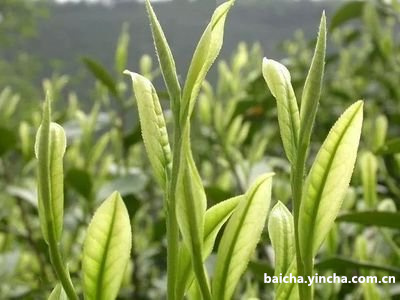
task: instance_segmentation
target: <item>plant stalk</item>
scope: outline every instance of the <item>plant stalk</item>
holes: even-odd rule
[[[174,129],[174,137],[172,167],[172,171],[171,180],[168,188],[166,201],[167,209],[167,281],[167,290],[168,300],[175,300],[176,294],[175,296],[178,265],[179,243],[179,229],[176,214],[176,200],[175,202],[176,195],[177,175],[179,170],[181,147],[181,134],[179,126],[175,120]]]
[[[69,273],[66,268],[62,259],[60,249],[58,244],[53,233],[49,233],[49,246],[50,258],[55,272],[57,276],[60,281],[63,288],[69,299],[74,300],[79,300],[72,283]]]
[[[294,215],[294,227],[295,243],[296,253],[297,271],[299,276],[301,276],[305,279],[312,274],[313,266],[311,260],[311,267],[308,262],[306,266],[301,255],[300,248],[298,229],[300,205],[303,191],[304,179],[306,156],[307,158],[307,146],[303,143],[299,143],[299,147],[297,153],[296,161],[294,166],[292,166],[292,192]],[[299,294],[300,300],[313,300],[312,286],[308,286],[308,284],[304,283],[299,285]]]

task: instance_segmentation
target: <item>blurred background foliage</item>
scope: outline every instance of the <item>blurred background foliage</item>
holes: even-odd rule
[[[55,98],[54,119],[66,129],[68,145],[65,161],[65,227],[62,246],[74,281],[79,286],[79,267],[84,231],[96,207],[115,189],[121,192],[132,220],[134,237],[132,254],[119,299],[165,299],[166,254],[164,217],[161,192],[154,182],[142,143],[134,100],[122,71],[128,67],[155,81],[169,121],[167,93],[162,85],[143,3],[124,1],[105,1],[101,3],[55,3],[47,1],[1,0],[0,6],[0,299],[46,299],[55,281],[48,254],[40,232],[37,213],[36,178],[33,144],[41,116],[41,104],[45,90]],[[340,111],[358,99],[365,99],[365,119],[360,154],[351,187],[343,204],[342,213],[318,257],[316,264],[319,274],[395,276],[400,281],[400,110],[400,4],[397,0],[333,1],[238,1],[227,23],[224,49],[200,94],[192,133],[195,158],[205,182],[209,206],[244,191],[258,174],[271,170],[275,172],[273,200],[280,200],[290,206],[289,166],[284,157],[278,130],[275,101],[267,89],[261,74],[262,56],[279,59],[290,69],[296,94],[300,95],[311,59],[319,16],[324,8],[327,12],[329,24],[329,47],[323,91],[312,151],[317,150]],[[179,72],[185,71],[195,42],[215,5],[215,1],[176,1],[154,4],[174,52]],[[236,299],[273,299],[273,286],[263,283],[263,272],[272,273],[273,257],[268,235],[265,233],[236,295]],[[400,283],[394,284],[321,284],[316,287],[317,299],[400,299]]]

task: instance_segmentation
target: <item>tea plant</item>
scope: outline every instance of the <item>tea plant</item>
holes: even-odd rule
[[[164,203],[167,219],[168,262],[167,266],[168,280],[168,299],[182,299],[187,292],[196,299],[201,293],[201,299],[231,299],[239,279],[244,271],[260,237],[269,209],[272,174],[267,174],[258,178],[244,195],[226,200],[208,209],[205,191],[191,151],[190,138],[190,121],[198,93],[208,71],[218,55],[222,45],[224,25],[227,14],[234,2],[228,1],[217,8],[203,34],[194,53],[183,90],[181,90],[172,54],[160,25],[149,1],[146,2],[157,54],[164,79],[169,94],[174,123],[173,125],[174,141],[172,151],[171,150],[162,110],[155,90],[149,80],[138,74],[126,71],[131,76],[138,107],[144,143],[156,178],[165,195]],[[212,250],[219,230],[229,218],[219,246],[214,274],[210,286],[208,272],[205,267],[204,262]]]
[[[275,269],[284,274],[295,272],[304,278],[313,275],[313,269],[314,259],[322,243],[325,239],[338,213],[350,181],[356,159],[361,130],[363,114],[363,104],[360,100],[348,108],[334,125],[322,145],[306,178],[304,178],[312,130],[314,124],[321,91],[325,60],[326,42],[326,21],[323,13],[321,21],[315,52],[305,84],[299,108],[291,83],[290,74],[286,68],[278,62],[265,58],[263,62],[263,74],[270,90],[277,101],[279,128],[285,152],[291,166],[291,181],[293,205],[293,221],[289,212],[279,202],[273,210],[273,216],[270,220],[269,229],[278,264]],[[285,299],[296,291],[291,284],[281,284],[276,286],[276,298]],[[300,299],[313,299],[313,293],[312,286],[304,283],[299,283],[298,287]],[[283,233],[280,237],[277,232]]]
[[[63,225],[63,208],[64,202],[63,179],[63,158],[66,147],[66,137],[63,128],[56,123],[51,122],[51,103],[48,95],[44,105],[42,122],[37,134],[35,146],[35,154],[38,161],[38,203],[40,223],[43,237],[48,246],[51,262],[60,284],[52,292],[49,299],[64,299],[63,293],[70,299],[79,299],[77,293],[71,280],[67,265],[62,255],[61,241]],[[84,245],[82,261],[83,281],[83,290],[86,299],[113,299],[117,296],[123,276],[123,272],[129,260],[132,239],[130,221],[127,210],[119,194],[114,191],[97,210],[88,228]]]

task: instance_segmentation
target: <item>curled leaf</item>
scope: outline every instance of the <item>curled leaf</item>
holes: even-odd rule
[[[182,102],[180,116],[181,121],[183,122],[187,119],[189,119],[194,107],[195,101],[207,73],[217,57],[222,47],[224,32],[224,27],[227,14],[235,1],[231,0],[222,4],[216,9],[197,46],[195,51],[189,68],[186,82],[184,88],[182,98]]]
[[[281,137],[287,158],[293,165],[295,162],[299,136],[300,120],[299,112],[296,97],[292,88],[290,74],[286,67],[275,61],[264,57],[262,70],[264,78],[272,94],[277,99],[278,119]]]
[[[280,273],[284,274],[288,271],[291,264],[294,258],[294,228],[293,217],[289,211],[284,204],[279,201],[272,209],[270,213],[268,225],[268,230],[275,256],[275,276],[279,276]]]
[[[125,71],[124,73],[131,76],[134,91],[137,102],[142,133],[144,144],[156,178],[160,185],[164,190],[166,189],[167,175],[169,172],[171,161],[171,151],[169,143],[167,130],[161,106],[156,92],[151,82],[144,77],[136,73]]]
[[[41,125],[38,130],[36,137],[35,150],[35,154],[38,161],[38,203],[40,223],[43,235],[48,244],[50,239],[60,241],[62,232],[63,222],[63,208],[64,202],[63,179],[63,158],[66,148],[66,136],[63,128],[58,124],[51,122],[51,116],[50,101],[47,97],[44,107],[43,117]]]
[[[151,26],[153,38],[155,46],[158,59],[161,67],[161,71],[169,94],[174,112],[179,113],[175,108],[179,107],[179,105],[181,94],[181,89],[178,78],[174,59],[171,51],[161,26],[153,9],[151,5],[149,0],[146,0],[146,6]]]

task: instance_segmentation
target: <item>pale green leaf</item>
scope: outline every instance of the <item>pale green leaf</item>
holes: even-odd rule
[[[96,211],[88,228],[83,248],[82,269],[83,267],[83,287],[85,299],[92,300],[111,300],[116,298],[124,275],[124,271],[129,262],[132,239],[131,227],[128,212],[121,197],[118,192],[115,192],[108,197]]]
[[[295,253],[294,244],[294,226],[293,217],[289,211],[284,204],[279,201],[273,208],[270,213],[268,224],[268,230],[272,246],[274,250],[275,258],[275,276],[279,276],[280,273],[284,274],[289,270],[290,264],[294,258]]]
[[[183,242],[191,255],[191,259],[195,275],[202,289],[203,298],[209,298],[208,284],[202,258],[204,237],[204,224],[207,201],[205,191],[202,182],[191,153],[190,148],[190,144],[188,136],[184,134],[187,138],[184,138],[181,155],[180,168],[177,179],[176,200],[177,221],[182,234]]]
[[[358,101],[347,109],[332,128],[317,155],[306,181],[300,206],[299,227],[299,240],[301,257],[309,263],[316,254],[320,246],[331,228],[339,210],[349,184],[355,163],[361,130],[363,115],[363,101]]]
[[[66,148],[66,136],[62,127],[55,123],[51,122],[51,116],[50,99],[47,97],[44,107],[42,123],[38,130],[36,137],[35,150],[35,154],[38,161],[38,203],[40,223],[43,235],[48,244],[50,239],[60,241],[62,232],[63,222],[63,207],[64,203],[63,178],[63,158]]]
[[[62,284],[57,284],[51,293],[48,298],[48,300],[68,300],[68,298],[66,294],[61,285]]]
[[[366,152],[362,154],[360,159],[361,175],[363,190],[363,194],[366,205],[370,210],[376,207],[377,201],[377,190],[376,192],[377,184],[377,176],[378,162],[376,157],[370,152]]]
[[[326,42],[326,20],[325,13],[323,13],[321,18],[318,36],[314,54],[312,61],[305,83],[301,99],[300,114],[300,141],[301,147],[305,147],[306,150],[309,144],[312,130],[318,106],[321,93],[325,62]]]
[[[195,51],[189,68],[186,82],[184,87],[180,115],[180,119],[184,122],[189,119],[193,110],[196,98],[207,73],[217,57],[222,47],[224,32],[224,27],[227,14],[235,1],[231,0],[222,4],[216,9],[197,46]]]
[[[262,70],[264,78],[272,94],[277,100],[278,119],[281,137],[286,155],[291,164],[295,164],[299,136],[300,120],[298,106],[291,82],[290,74],[286,67],[275,61],[264,57]]]
[[[146,6],[151,26],[153,38],[155,46],[158,59],[161,67],[161,71],[169,94],[170,96],[173,109],[174,112],[179,113],[175,108],[179,107],[180,100],[181,94],[181,89],[178,78],[175,64],[173,56],[163,31],[162,28],[152,7],[149,0],[146,0]]]
[[[278,285],[275,292],[275,299],[284,300],[294,300],[299,299],[298,284],[293,281],[292,282],[281,284]],[[290,275],[297,277],[298,273],[297,274],[296,260],[297,259],[293,258],[289,266],[288,270],[284,273],[281,275],[285,274],[285,276],[289,276],[290,278]]]
[[[161,106],[155,89],[149,80],[142,76],[136,73],[125,71],[124,73],[131,76],[133,84],[133,88],[137,102],[141,127],[144,144],[156,179],[164,190],[166,189],[167,175],[170,171],[171,159],[171,151],[169,143],[167,130]]]
[[[203,257],[203,261],[205,261],[212,251],[218,233],[223,225],[231,215],[238,204],[244,196],[240,196],[234,197],[219,203],[206,211],[205,216],[204,232]],[[190,254],[186,246],[181,248],[178,278],[178,282],[176,294],[177,299],[182,299],[187,289],[190,285],[194,277],[194,275],[191,266]]]
[[[220,300],[231,299],[237,284],[241,276],[245,270],[260,238],[268,213],[270,204],[272,179],[273,174],[269,173],[258,178],[251,186],[233,213],[226,227],[218,249],[216,269],[212,284],[212,295],[214,300]]]

